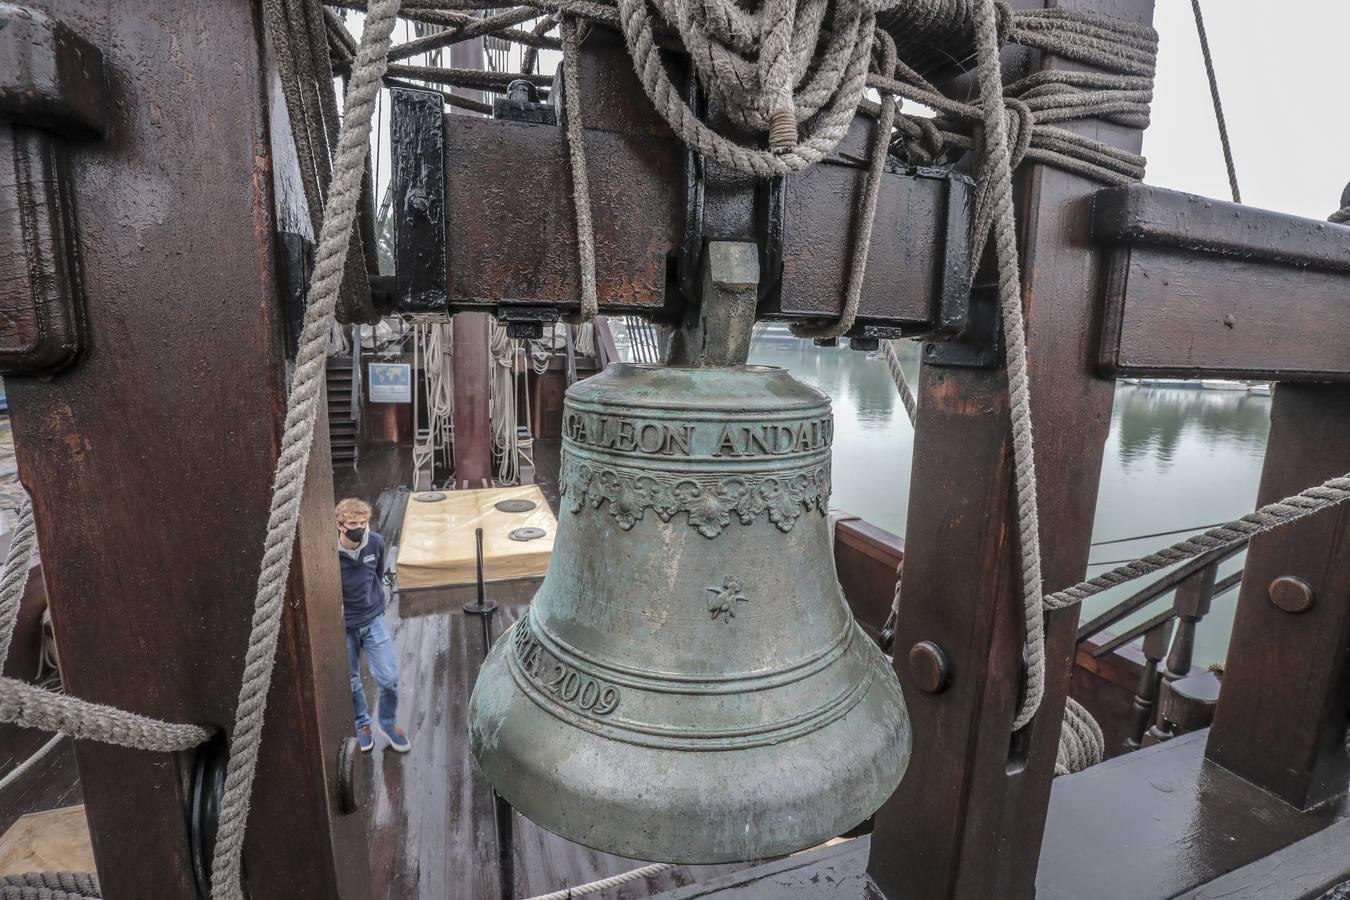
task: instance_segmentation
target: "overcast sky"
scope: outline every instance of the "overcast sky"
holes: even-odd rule
[[[1201,0],[1244,203],[1322,219],[1338,207],[1341,192],[1350,180],[1350,0]],[[1144,135],[1144,152],[1148,159],[1148,183],[1219,198],[1230,196],[1190,0],[1157,0],[1155,23],[1161,42],[1151,125]]]
[[[1350,180],[1350,0],[1201,0],[1244,200],[1247,204],[1323,219],[1337,207],[1341,191]],[[1148,159],[1148,183],[1227,200],[1230,195],[1200,50],[1189,0],[1156,0],[1155,23],[1161,43],[1151,125],[1145,133],[1144,152]],[[381,196],[389,174],[387,92],[380,108],[380,159],[376,196]],[[542,69],[550,72],[557,54],[545,53]],[[401,23],[395,40],[411,38]],[[358,32],[360,16],[348,20]]]

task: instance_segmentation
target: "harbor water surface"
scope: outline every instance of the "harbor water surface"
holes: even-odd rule
[[[1269,425],[1270,397],[1236,391],[1118,384],[1098,491],[1093,544],[1146,534],[1210,526],[1250,512],[1254,506]],[[835,429],[832,505],[903,536],[910,485],[913,433],[882,357],[843,348],[821,348],[773,329],[757,335],[750,362],[789,368],[797,378],[828,393],[834,403]],[[1224,659],[1237,597],[1235,590],[1215,599],[1212,610],[1198,628],[1195,663],[1201,666]],[[1114,561],[1127,561],[1186,537],[1186,533],[1093,546],[1089,575],[1106,571]],[[1102,611],[1137,588],[1137,584],[1117,588],[1086,601],[1083,619]],[[906,343],[901,358],[912,383],[917,378],[918,344]],[[1164,608],[1172,599],[1166,595],[1113,630],[1120,631]],[[1220,568],[1220,578],[1242,566],[1240,554]]]

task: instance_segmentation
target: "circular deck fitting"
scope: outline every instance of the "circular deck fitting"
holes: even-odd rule
[[[509,537],[511,540],[524,542],[544,537],[546,533],[544,529],[536,527],[523,527],[514,530],[509,533]]]
[[[936,694],[946,689],[950,679],[950,672],[948,662],[941,648],[930,641],[921,641],[913,646],[909,652],[909,662],[910,670],[918,687],[925,692]]]
[[[1293,614],[1306,612],[1314,605],[1315,597],[1311,588],[1305,581],[1293,576],[1281,576],[1272,581],[1268,589],[1268,594],[1273,604],[1283,611]]]
[[[494,504],[495,508],[500,511],[510,513],[515,513],[528,512],[534,510],[538,504],[535,501],[517,498],[501,500]]]
[[[419,502],[437,502],[445,499],[445,493],[438,491],[430,491],[418,493],[413,495],[413,499]]]

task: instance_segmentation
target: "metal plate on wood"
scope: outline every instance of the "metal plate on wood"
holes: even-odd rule
[[[523,527],[511,531],[508,536],[512,541],[526,542],[544,537],[547,533],[544,529],[536,527]]]
[[[521,498],[512,498],[499,501],[494,504],[494,507],[501,512],[514,513],[528,512],[536,508],[537,504],[535,501]]]
[[[435,502],[444,500],[446,495],[443,492],[435,491],[417,493],[413,495],[413,500],[420,502]]]

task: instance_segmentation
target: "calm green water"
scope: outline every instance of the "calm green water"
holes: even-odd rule
[[[1098,493],[1094,541],[1215,524],[1249,512],[1254,505],[1269,424],[1269,397],[1229,391],[1120,385],[1117,390]],[[750,362],[784,367],[832,397],[836,424],[832,504],[899,534],[904,534],[914,436],[882,359],[842,348],[826,349],[769,334],[756,339]],[[1198,631],[1196,663],[1202,665],[1224,658],[1237,591],[1219,597]],[[1093,547],[1091,574],[1105,570],[1107,561],[1132,559],[1184,537],[1180,535]],[[1131,585],[1089,600],[1083,616],[1092,615],[1129,594]],[[918,375],[917,345],[908,345],[905,369],[912,377]],[[1126,627],[1160,610],[1170,597],[1126,622]],[[1242,565],[1240,555],[1221,569],[1220,577]]]

